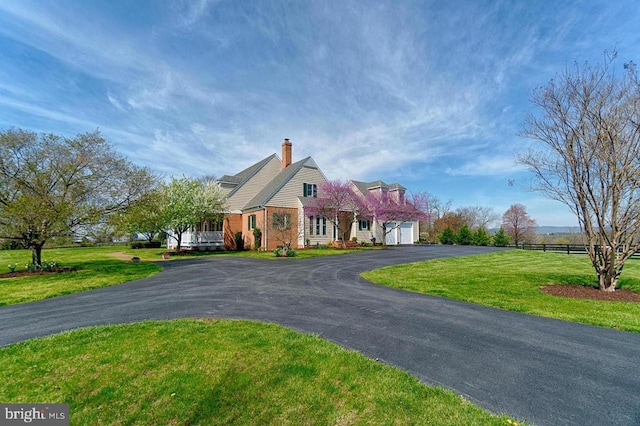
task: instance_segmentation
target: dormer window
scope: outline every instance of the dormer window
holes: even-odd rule
[[[303,197],[310,197],[317,198],[317,185],[315,184],[304,183],[303,186]]]

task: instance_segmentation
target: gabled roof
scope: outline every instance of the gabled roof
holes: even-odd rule
[[[397,183],[388,184],[380,180],[370,182],[352,181],[353,185],[365,196],[371,189],[380,188],[390,190],[405,190],[406,188],[401,185]]]
[[[245,205],[243,209],[259,208],[265,206],[284,186],[290,180],[304,167],[309,167],[318,169],[318,167],[314,160],[310,157],[307,157],[299,161],[290,165],[281,171],[257,194]]]
[[[219,180],[219,182],[224,183],[235,185],[232,191],[227,195],[229,196],[233,195],[238,189],[252,177],[257,173],[275,157],[280,161],[280,160],[276,154],[272,154],[272,155],[252,165],[238,173],[232,176],[230,175],[223,175]]]

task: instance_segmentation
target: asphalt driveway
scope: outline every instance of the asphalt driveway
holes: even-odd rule
[[[163,272],[147,279],[48,300],[0,308],[0,345],[85,326],[187,317],[218,317],[250,319],[277,323],[300,331],[314,333],[380,361],[400,367],[427,383],[441,385],[496,413],[504,413],[540,425],[640,425],[640,335],[493,309],[441,298],[405,292],[374,285],[359,277],[360,272],[384,266],[421,260],[489,252],[493,248],[445,246],[409,246],[389,250],[285,261],[223,257],[165,263]]]

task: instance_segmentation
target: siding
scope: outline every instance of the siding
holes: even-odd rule
[[[314,234],[311,236],[310,229],[311,224],[309,216],[304,216],[304,226],[303,231],[300,236],[299,242],[299,246],[306,245],[306,240],[309,240],[310,247],[314,247],[317,245],[326,245],[330,244],[333,240],[333,232],[334,224],[327,220],[327,236],[319,235],[315,234],[315,223],[314,226]]]
[[[319,185],[326,181],[321,172],[316,168],[308,167],[304,166],[279,190],[277,194],[272,197],[267,205],[277,207],[298,208],[298,197],[303,196],[303,183],[310,183]]]
[[[228,200],[228,207],[230,212],[238,212],[260,191],[281,171],[281,164],[280,160],[274,157],[263,168],[240,187]]]
[[[375,235],[375,229],[372,227],[370,231],[368,230],[361,230],[363,231],[358,230],[358,222],[356,222],[352,228],[351,237],[356,237],[358,242],[361,243],[367,243],[371,242],[372,237],[376,236]]]

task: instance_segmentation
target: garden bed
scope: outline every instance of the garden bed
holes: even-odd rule
[[[640,302],[640,294],[626,289],[617,289],[613,292],[608,292],[602,291],[595,287],[582,285],[551,285],[540,287],[540,290],[550,295],[568,298],[587,299],[591,300],[608,301],[635,302]]]
[[[81,268],[73,267],[69,267],[65,268],[61,267],[59,268],[55,268],[49,271],[36,271],[22,270],[0,274],[0,279],[4,278],[8,278],[30,276],[45,275],[77,271]]]

